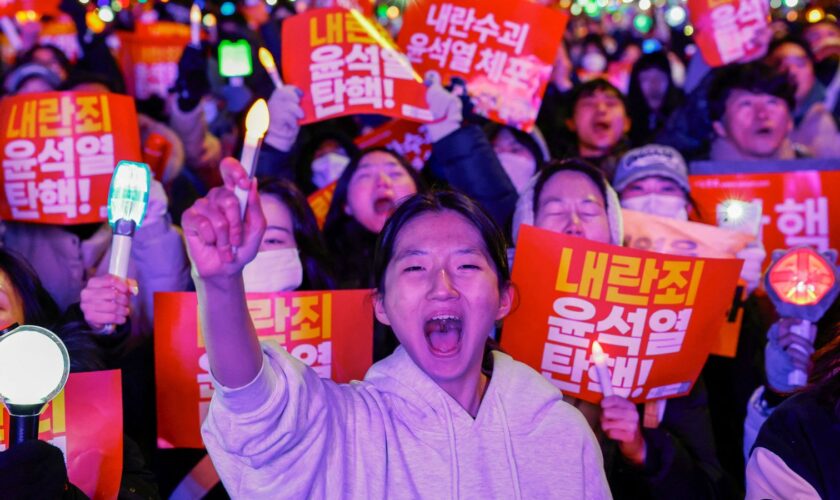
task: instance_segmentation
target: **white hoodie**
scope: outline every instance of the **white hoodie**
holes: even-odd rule
[[[597,499],[610,498],[598,444],[581,414],[562,400],[560,391],[533,370],[500,352],[495,352],[493,374],[475,419],[414,364],[403,348],[373,366],[363,381],[342,385],[318,377],[316,373],[283,351],[264,347],[264,363],[259,375],[245,387],[231,390],[218,385],[202,430],[206,447],[228,492],[235,498],[554,498]]]

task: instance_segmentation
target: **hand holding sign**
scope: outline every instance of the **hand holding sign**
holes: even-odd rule
[[[232,158],[227,158],[222,161],[221,168],[224,186],[212,189],[206,197],[199,200],[184,213],[182,221],[189,256],[192,263],[194,279],[208,279],[230,277],[240,274],[243,267],[254,258],[259,247],[266,223],[257,191],[256,182],[250,179],[240,163]],[[248,201],[244,221],[240,216],[239,200],[234,193],[236,186],[248,192]]]

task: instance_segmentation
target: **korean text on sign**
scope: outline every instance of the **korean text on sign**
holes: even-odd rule
[[[312,369],[321,377],[343,382],[361,378],[372,362],[372,312],[370,303],[364,304],[370,292],[365,290],[327,292],[294,292],[270,294],[248,294],[247,304],[251,318],[261,342],[283,349]],[[207,412],[214,391],[207,354],[197,320],[195,295],[188,293],[156,294],[155,344],[159,443],[161,447],[202,447],[199,428]]]
[[[0,205],[0,217],[19,221],[62,224],[74,224],[100,221],[106,218],[107,193],[111,175],[117,161],[122,159],[139,160],[139,140],[133,103],[129,97],[107,94],[63,93],[46,93],[8,97],[0,101],[0,124],[4,132],[0,144],[2,148],[2,178],[5,197]],[[120,134],[116,133],[115,116],[119,116]]]
[[[719,331],[740,271],[740,261],[703,259],[657,254],[597,243],[527,227],[519,236],[513,279],[520,289],[522,305],[505,323],[501,346],[515,357],[529,363],[565,393],[595,402],[599,399],[601,390],[592,358],[592,342],[597,340],[610,356],[611,382],[616,394],[638,402],[684,394],[689,391],[705,360],[714,339],[708,333]],[[553,277],[537,270],[550,266],[556,270]],[[715,290],[703,290],[711,283],[715,284]],[[729,296],[720,298],[724,288],[728,290]]]
[[[426,122],[431,118],[425,102],[425,89],[405,56],[401,54],[384,30],[357,11],[347,11],[340,9],[320,9],[290,18],[283,26],[283,64],[284,76],[288,82],[303,87],[306,91],[302,101],[305,114],[303,123],[356,113],[376,113]],[[306,50],[301,50],[300,40],[306,40]]]
[[[409,6],[406,12],[405,23],[400,36],[400,45],[419,72],[437,71],[444,82],[455,76],[465,80],[477,112],[485,117],[529,131],[533,126],[565,26],[567,16],[559,11],[525,1],[503,2],[481,2],[473,0],[432,0]]]
[[[697,42],[706,61],[713,67],[739,61],[757,54],[762,48],[757,40],[761,31],[767,29],[769,12],[767,0],[688,0],[692,23],[695,27]]]
[[[432,142],[424,126],[418,123],[401,120],[393,120],[356,139],[356,144],[362,149],[373,147],[386,147],[398,153],[406,159],[415,169],[421,170],[431,154]]]

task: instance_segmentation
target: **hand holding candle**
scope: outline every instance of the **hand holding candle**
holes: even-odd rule
[[[248,175],[249,178],[253,177],[257,153],[261,142],[269,126],[269,115],[267,103],[264,99],[258,99],[251,107],[246,117],[245,132],[244,142],[240,158],[240,162]],[[241,215],[244,219],[245,210],[247,205],[248,193],[247,191],[237,186],[235,190],[236,195],[240,202]]]
[[[200,47],[201,43],[200,37],[201,21],[202,16],[200,7],[196,4],[193,4],[190,10],[190,23],[191,45],[195,47]]]
[[[597,341],[593,341],[592,348],[592,361],[595,365],[602,391],[605,398],[613,395],[613,390],[611,376],[607,363],[609,356],[605,353],[600,345]]]
[[[260,47],[258,54],[259,59],[262,65],[268,73],[277,89],[283,88],[283,83],[279,75],[274,58],[266,48]]]

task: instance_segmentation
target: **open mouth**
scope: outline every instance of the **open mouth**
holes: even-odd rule
[[[594,132],[595,131],[599,133],[605,133],[609,131],[610,129],[610,124],[607,122],[595,122],[593,125]]]
[[[392,213],[396,205],[393,199],[389,197],[380,197],[375,200],[373,205],[374,211],[377,215],[383,215],[381,214],[389,215]]]
[[[454,315],[444,314],[436,315],[427,320],[424,326],[424,330],[427,342],[432,353],[437,356],[442,357],[448,357],[453,356],[458,353],[460,347],[462,335],[462,322],[460,317]]]
[[[773,128],[771,127],[762,127],[756,130],[756,134],[759,135],[765,136],[769,135],[773,132]]]

